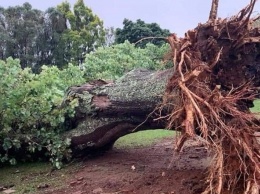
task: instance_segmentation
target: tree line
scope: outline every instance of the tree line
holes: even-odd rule
[[[55,7],[48,8],[46,11],[35,9],[28,3],[22,4],[24,5],[5,8],[0,7],[0,59],[5,60],[9,57],[19,59],[22,68],[28,67],[32,68],[33,72],[39,73],[43,65],[53,65],[59,68],[64,68],[70,63],[77,65],[81,65],[84,61],[86,54],[96,50],[99,46],[109,46],[113,44],[123,43],[126,39],[131,43],[138,41],[140,38],[148,36],[167,36],[170,31],[161,29],[157,23],[147,24],[141,20],[135,22],[125,19],[123,23],[123,29],[119,28],[115,30],[112,28],[105,29],[102,21],[98,16],[94,14],[90,8],[85,5],[83,0],[78,0],[72,7],[68,2],[64,2]],[[141,42],[137,46],[144,47],[147,42]],[[161,45],[160,41],[157,40],[152,43]]]
[[[64,2],[56,7],[49,8],[44,12],[33,8],[29,3],[25,3],[21,6],[9,7],[5,9],[4,8],[0,8],[0,58],[5,59],[9,57],[20,59],[22,68],[31,67],[35,72],[39,71],[41,66],[51,64],[60,67],[65,64],[72,63],[77,64],[82,63],[85,54],[102,45],[105,40],[105,31],[102,22],[99,17],[93,14],[92,10],[85,6],[83,0],[78,0],[72,10],[69,2]]]

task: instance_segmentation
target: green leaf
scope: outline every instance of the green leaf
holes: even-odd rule
[[[3,145],[3,149],[6,151],[12,148],[12,143],[10,139],[11,138],[5,138],[4,141]]]
[[[18,149],[21,148],[21,142],[19,140],[15,139],[12,141],[14,147]]]
[[[65,141],[65,145],[69,146],[71,143],[71,138],[66,138]]]
[[[9,160],[10,164],[12,165],[16,165],[17,163],[16,159],[14,158],[13,158]]]
[[[61,169],[62,165],[63,164],[59,161],[57,161],[55,162],[55,166],[57,169]]]
[[[1,162],[3,163],[7,161],[8,161],[8,155],[6,154],[2,157],[1,158]]]

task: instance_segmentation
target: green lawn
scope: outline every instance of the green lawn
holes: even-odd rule
[[[256,113],[260,113],[260,100],[255,100],[254,103],[254,107],[250,109],[252,112]]]
[[[122,148],[141,147],[148,146],[166,137],[172,137],[176,134],[175,133],[174,131],[159,129],[155,130],[150,130],[142,131],[130,134],[129,134],[118,139],[114,145],[114,147],[118,148]]]

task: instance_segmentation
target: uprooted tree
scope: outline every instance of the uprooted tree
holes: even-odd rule
[[[240,186],[245,193],[259,193],[260,170],[259,145],[256,138],[256,132],[260,131],[260,126],[254,114],[250,113],[249,108],[254,100],[257,96],[259,84],[259,76],[258,72],[260,63],[259,52],[260,40],[258,28],[253,28],[254,19],[250,19],[256,0],[252,0],[250,4],[237,15],[229,19],[216,19],[216,12],[218,1],[214,0],[212,3],[212,9],[209,20],[206,24],[200,25],[194,30],[188,31],[184,39],[178,39],[174,34],[168,39],[171,46],[175,72],[170,79],[168,83],[164,98],[163,106],[170,106],[169,104],[173,102],[172,98],[180,98],[180,101],[167,116],[169,120],[168,128],[178,128],[182,131],[182,135],[177,144],[176,150],[181,150],[183,144],[187,139],[195,136],[197,130],[201,135],[209,144],[215,153],[215,160],[209,174],[208,187],[204,193],[222,193],[224,188],[229,190],[232,193],[236,187]]]
[[[169,71],[153,73],[145,71],[128,75],[118,82],[114,84],[101,81],[84,85],[84,86],[71,88],[67,100],[78,98],[80,103],[74,123],[77,129],[65,135],[72,137],[72,148],[75,152],[92,148],[98,148],[112,145],[117,138],[132,131],[165,126],[170,129],[182,131],[176,145],[176,150],[180,152],[186,140],[198,134],[204,138],[214,153],[214,161],[209,173],[205,193],[222,193],[226,190],[231,193],[238,189],[246,193],[259,193],[260,177],[260,146],[256,136],[260,129],[260,124],[255,115],[249,111],[253,101],[257,98],[260,82],[260,32],[254,25],[256,18],[251,18],[252,13],[256,0],[251,0],[250,4],[239,12],[239,14],[228,19],[217,19],[218,0],[213,0],[209,19],[207,23],[198,25],[195,29],[187,32],[184,38],[179,38],[174,34],[167,38],[171,48],[169,56],[173,61],[174,67]]]

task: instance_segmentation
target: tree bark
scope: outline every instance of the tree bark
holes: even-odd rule
[[[72,122],[76,127],[68,132],[65,133],[65,137],[71,138],[71,146],[74,155],[80,155],[93,150],[110,148],[118,138],[132,132],[140,130],[164,128],[165,126],[162,121],[158,122],[153,119],[155,114],[152,112],[161,101],[168,78],[172,75],[172,70],[168,70],[156,72],[143,69],[138,69],[130,72],[114,83],[106,82],[102,80],[98,80],[79,86],[70,88],[67,93],[65,103],[69,103],[74,100],[78,100],[79,105],[76,109],[76,115]]]

